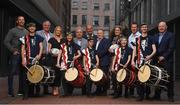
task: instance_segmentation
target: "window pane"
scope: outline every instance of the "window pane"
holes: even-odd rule
[[[82,25],[86,25],[87,21],[87,15],[82,15]]]
[[[110,17],[109,16],[105,16],[104,19],[104,26],[109,26],[110,22]]]
[[[95,26],[99,26],[99,16],[94,16],[93,19],[93,25]]]
[[[109,3],[105,3],[104,6],[104,10],[110,10],[110,4]]]
[[[73,15],[73,23],[71,24],[76,25],[77,25],[77,15]]]
[[[73,9],[77,10],[78,8],[78,1],[73,1],[72,4],[72,9]]]
[[[99,10],[99,3],[94,3],[94,10]]]
[[[82,10],[87,10],[87,2],[82,2]]]

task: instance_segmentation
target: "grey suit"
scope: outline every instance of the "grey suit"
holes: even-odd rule
[[[80,45],[79,45],[78,40],[77,38],[74,38],[74,42],[78,45],[81,47],[81,50],[85,49],[87,47],[88,41],[84,38],[81,39],[81,41]]]
[[[44,30],[39,30],[41,31],[37,31],[36,34],[37,34],[44,38],[43,45],[43,54],[47,54],[48,53],[47,50],[46,51],[48,44],[47,46],[48,40],[46,40],[45,34]],[[50,38],[53,37],[53,33],[49,32]]]

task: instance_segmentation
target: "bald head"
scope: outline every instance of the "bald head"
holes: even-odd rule
[[[86,31],[88,35],[92,35],[93,33],[93,26],[91,25],[87,25],[86,27]]]
[[[163,33],[167,31],[167,26],[166,22],[162,21],[160,23],[159,21],[158,28],[159,32],[162,33]]]

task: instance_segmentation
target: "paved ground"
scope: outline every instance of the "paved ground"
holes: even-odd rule
[[[166,92],[163,92],[162,96],[162,100],[160,101],[151,101],[145,100],[142,102],[137,102],[135,98],[127,98],[129,99],[124,98],[112,99],[111,96],[98,96],[90,98],[86,97],[87,96],[82,96],[80,95],[81,93],[80,89],[75,89],[74,94],[74,96],[65,97],[65,98],[57,96],[45,96],[30,98],[27,100],[22,100],[22,97],[18,96],[14,97],[8,97],[7,94],[7,78],[0,78],[0,104],[171,104],[167,101]],[[180,104],[180,90],[179,92],[180,86],[180,81],[176,81],[175,88],[175,102],[172,104]],[[17,90],[17,85],[18,83],[16,81],[16,85],[15,87]],[[110,90],[109,93],[111,92]],[[17,76],[16,79],[17,80]]]

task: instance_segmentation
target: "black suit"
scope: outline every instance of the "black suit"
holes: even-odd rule
[[[167,69],[168,74],[170,75],[169,79],[169,83],[167,84],[168,92],[168,98],[173,98],[174,94],[174,88],[173,73],[173,55],[175,47],[175,36],[174,34],[169,32],[165,32],[162,38],[160,44],[159,42],[159,38],[160,34],[156,34],[154,38],[157,49],[156,57],[155,61],[157,64],[158,60],[158,57],[163,56],[165,59],[163,63],[161,65],[166,71]],[[160,94],[161,94],[160,88],[156,88],[155,93],[155,98],[160,98]]]

